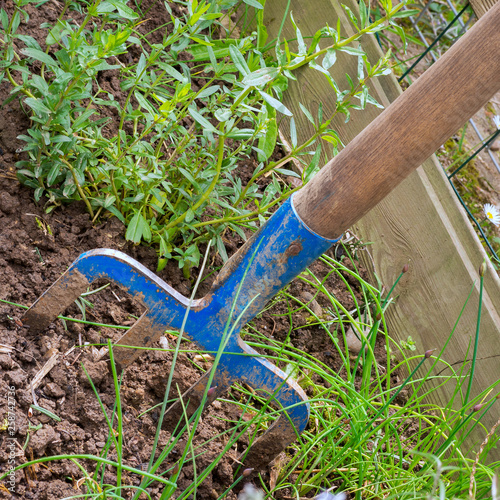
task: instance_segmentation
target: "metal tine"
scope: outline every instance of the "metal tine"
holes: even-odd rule
[[[149,347],[155,342],[159,340],[165,329],[153,314],[147,309],[141,316],[123,336],[118,340],[113,348],[114,359],[116,364],[120,370],[124,370],[138,358],[143,354],[144,350],[133,348],[136,347]]]
[[[285,413],[279,417],[265,433],[253,442],[251,446],[240,455],[236,460],[247,468],[260,469],[264,467],[289,445],[297,439],[303,429],[296,427],[289,416]],[[211,372],[207,371],[201,378],[182,394],[181,398],[183,403],[179,399],[172,404],[165,413],[162,425],[163,429],[177,434],[183,427],[184,420],[191,418],[201,404]],[[222,396],[238,379],[228,379],[227,372],[223,369],[217,370],[212,381],[212,390],[208,394],[203,411],[204,413],[214,400]]]
[[[37,333],[45,329],[87,289],[90,284],[86,277],[77,270],[70,268],[55,282],[35,302],[24,315],[22,319],[23,324],[29,327],[32,332]]]

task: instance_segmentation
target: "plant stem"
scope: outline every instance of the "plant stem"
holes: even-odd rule
[[[216,174],[212,180],[211,184],[208,188],[191,209],[194,212],[207,200],[212,192],[215,188],[219,179],[221,171],[223,158],[224,148],[224,136],[220,134],[218,142],[218,155],[216,169]],[[164,227],[162,231],[164,232],[180,223],[186,218],[187,212],[185,212],[173,221],[172,221]],[[223,126],[221,123],[220,130]]]
[[[290,71],[295,70],[316,59],[320,56],[324,54],[331,49],[337,50],[342,48],[355,41],[365,34],[372,32],[374,28],[386,22],[390,19],[392,14],[399,10],[394,9],[391,13],[376,21],[369,26],[359,31],[350,37],[338,42],[307,56],[305,56],[303,60],[285,68]]]
[[[206,221],[195,224],[191,227],[196,228],[201,227],[209,225],[215,225],[245,219],[252,217],[255,217],[263,213],[273,206],[288,198],[292,194],[300,189],[300,187],[291,190],[282,195],[277,199],[271,202],[267,205],[259,209],[254,211],[247,214],[230,217],[226,217],[219,219],[215,219],[210,221]]]
[[[464,402],[464,407],[467,405],[471,392],[474,375],[477,356],[478,345],[480,325],[481,318],[482,306],[483,287],[484,277],[482,272],[480,278],[479,297],[479,301],[477,319],[476,328],[472,361],[469,376],[468,384]]]
[[[90,203],[88,199],[78,181],[74,167],[63,157],[59,157],[59,158],[70,170],[72,174],[73,179],[81,198],[85,203],[90,214],[92,220],[94,217],[94,213]]]

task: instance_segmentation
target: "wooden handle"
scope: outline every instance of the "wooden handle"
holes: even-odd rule
[[[294,205],[303,222],[321,236],[333,239],[341,234],[370,210],[431,155],[500,89],[500,1],[485,15],[429,69],[333,159],[302,189],[294,196]]]

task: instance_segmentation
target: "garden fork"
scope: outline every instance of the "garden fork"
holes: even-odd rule
[[[283,205],[268,221],[225,265],[207,296],[192,303],[184,330],[188,336],[205,350],[216,352],[223,341],[223,354],[213,376],[210,403],[236,381],[243,381],[273,400],[284,411],[265,434],[256,440],[241,458],[246,467],[259,468],[267,464],[305,429],[309,416],[309,404],[299,385],[271,363],[261,357],[240,338],[239,332],[242,326],[256,315],[275,294],[331,246],[337,237],[378,203],[442,144],[500,89],[500,3],[498,3],[435,64],[313,178],[311,182]],[[181,328],[189,301],[136,261],[117,251],[100,249],[82,254],[59,280],[36,301],[23,318],[23,322],[35,331],[43,330],[97,278],[105,277],[124,286],[144,303],[147,310],[130,330],[121,338],[113,351],[117,362],[124,369],[143,351],[120,346],[151,346],[167,328]],[[201,402],[211,375],[207,373],[183,395],[188,415],[192,414]],[[184,411],[178,401],[167,411],[166,420],[172,429]]]

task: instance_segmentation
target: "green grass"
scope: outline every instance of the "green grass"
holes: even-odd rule
[[[402,5],[383,2],[384,16],[372,23],[363,2],[357,15],[346,9],[355,35],[346,39],[329,26],[305,41],[297,25],[295,41],[268,40],[261,10],[248,0],[245,15],[256,18],[256,31],[233,41],[221,23],[238,5],[226,1],[229,11],[221,11],[215,2],[176,2],[187,8],[186,15],[168,23],[162,43],[153,45],[139,29],[138,14],[121,1],[65,2],[56,23],[46,28],[47,46],[40,46],[33,37],[17,33],[27,0],[16,0],[13,16],[0,9],[2,65],[0,75],[12,84],[12,98],[20,97],[33,125],[23,138],[28,159],[20,161],[18,175],[49,211],[73,200],[83,200],[94,221],[114,215],[125,224],[127,240],[146,243],[157,247],[160,269],[169,258],[177,260],[186,273],[201,261],[201,244],[212,245],[225,260],[227,256],[222,237],[227,230],[245,237],[243,229],[254,229],[262,223],[272,207],[294,191],[281,181],[283,175],[296,175],[285,167],[295,158],[303,165],[301,180],[306,183],[317,170],[322,148],[334,155],[340,142],[330,123],[335,115],[377,104],[369,97],[367,81],[388,71],[387,56],[371,66],[356,42],[366,33],[379,32],[384,22],[401,35],[395,20],[409,14],[400,12]],[[298,498],[327,490],[348,492],[352,498],[457,498],[496,499],[494,475],[499,464],[488,463],[487,454],[499,438],[480,422],[498,398],[498,387],[484,388],[480,394],[471,394],[481,313],[478,304],[478,325],[470,358],[457,368],[446,362],[446,346],[453,342],[454,328],[440,352],[409,350],[390,337],[385,318],[395,286],[387,296],[359,276],[353,256],[350,267],[325,256],[322,264],[341,279],[355,306],[348,310],[311,271],[300,277],[328,300],[328,310],[319,318],[309,309],[311,322],[324,331],[343,367],[337,371],[294,347],[289,336],[296,327],[291,321],[289,335],[282,343],[268,337],[251,324],[244,331],[244,340],[292,375],[310,395],[311,417],[308,428],[288,450],[272,485],[261,477],[256,478],[268,499],[285,488]],[[268,428],[281,412],[242,385],[225,401],[253,419],[235,421],[224,449],[205,471],[194,469],[193,483],[181,492],[176,482],[184,467],[195,465],[195,457],[204,451],[192,444],[202,410],[178,423],[189,435],[178,463],[167,468],[166,457],[179,444],[182,434],[159,446],[161,418],[175,393],[171,383],[176,360],[184,345],[179,335],[152,452],[146,471],[124,465],[121,381],[110,352],[115,398],[113,414],[108,416],[95,388],[94,393],[106,417],[108,440],[100,456],[70,455],[43,457],[17,467],[68,459],[79,466],[85,492],[72,498],[122,498],[131,490],[135,499],[151,485],[162,485],[162,499],[195,497],[198,488],[243,432],[259,433]],[[301,110],[316,130],[304,144],[298,144],[294,120],[289,118],[292,151],[279,160],[273,160],[278,123],[290,113],[280,101],[294,72],[306,63],[324,75],[338,99],[333,116],[312,115],[305,105]],[[341,89],[327,72],[339,50],[359,59],[358,78],[347,89]],[[99,86],[94,90],[97,72],[116,71],[127,99],[121,104]],[[250,179],[244,186],[234,173],[239,160],[257,157],[259,163]],[[286,289],[273,300],[282,303],[288,317],[307,307]],[[367,347],[354,357],[345,347],[345,336],[350,326]],[[105,134],[104,108],[116,108],[119,118],[115,136]],[[470,451],[468,437],[475,427],[486,437],[481,447]],[[441,406],[430,401],[444,385],[453,397]],[[123,66],[119,58],[133,47],[140,53],[135,63]],[[73,9],[83,14],[79,27],[66,22],[66,13]],[[105,465],[116,471],[116,484],[104,484]],[[376,347],[385,344],[386,359],[381,366],[375,358]],[[88,294],[77,301],[82,314],[93,304]],[[270,173],[272,179],[264,191],[259,190],[259,180]],[[191,54],[192,65],[185,64],[178,55],[183,50]],[[230,491],[248,474],[239,470]],[[135,477],[140,486],[126,483],[124,472]],[[215,359],[216,364],[224,347],[223,341]]]
[[[340,372],[317,360],[310,354],[297,350],[287,337],[283,342],[267,337],[250,324],[243,334],[245,341],[265,355],[272,362],[281,366],[308,392],[311,408],[309,428],[288,448],[272,486],[261,478],[259,484],[269,499],[279,490],[291,489],[298,498],[317,494],[326,489],[348,492],[354,498],[491,498],[492,482],[498,464],[488,463],[487,454],[499,437],[481,424],[482,416],[494,405],[499,393],[496,384],[473,396],[470,391],[475,366],[475,346],[466,362],[456,367],[446,362],[446,347],[453,341],[454,329],[450,333],[441,351],[411,352],[389,337],[384,316],[391,303],[390,297],[381,295],[380,290],[363,280],[352,268],[325,256],[321,259],[329,273],[321,280],[309,270],[299,278],[312,286],[330,302],[324,317],[311,317],[328,336],[335,354],[342,363]],[[113,367],[116,401],[112,417],[105,416],[110,436],[101,456],[63,455],[55,457],[45,457],[18,466],[19,469],[52,460],[70,460],[79,465],[87,493],[79,498],[125,498],[125,491],[133,490],[137,499],[140,492],[154,484],[164,485],[161,498],[187,498],[196,492],[200,484],[215,468],[224,454],[230,450],[242,432],[251,429],[265,431],[281,412],[243,386],[237,386],[236,396],[220,399],[229,404],[236,405],[242,414],[254,416],[248,421],[240,419],[227,431],[227,446],[206,470],[196,472],[192,485],[181,492],[175,482],[183,467],[194,464],[194,457],[203,452],[203,446],[193,447],[192,441],[201,413],[199,411],[178,424],[185,427],[188,437],[179,461],[165,470],[164,460],[178,443],[183,434],[171,438],[154,457],[157,446],[154,447],[147,472],[125,466],[120,459],[123,456],[123,419],[120,400],[121,380]],[[324,285],[330,273],[341,277],[356,307],[350,311]],[[362,336],[366,351],[363,348],[356,357],[347,351],[343,340],[348,326],[352,326]],[[306,307],[285,290],[275,299],[274,305],[283,305],[289,318]],[[453,396],[445,406],[432,403],[434,392],[446,386]],[[466,440],[475,427],[485,436],[491,432],[480,447],[469,450],[470,441]],[[111,465],[116,470],[116,484],[108,485],[103,482],[104,464]],[[385,345],[386,359],[382,365],[374,359],[374,346]],[[141,480],[140,487],[123,483],[124,470]],[[161,410],[163,416],[169,398],[172,398],[171,384],[168,384]],[[240,469],[230,490],[246,477]],[[174,357],[182,350],[182,334],[174,350]],[[475,338],[479,337],[481,307],[478,306],[478,329]],[[283,311],[283,307],[271,308],[268,312]],[[224,342],[216,355],[215,364],[222,352]],[[84,468],[84,464],[95,464],[93,469]],[[106,413],[96,390],[93,392]],[[170,378],[175,367],[175,358],[171,368]],[[110,460],[112,450],[116,459]],[[348,282],[345,277],[348,273],[351,278]]]

